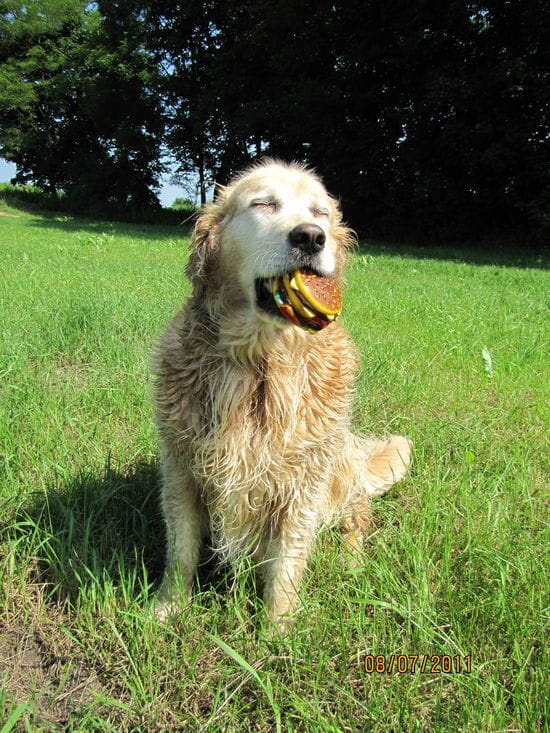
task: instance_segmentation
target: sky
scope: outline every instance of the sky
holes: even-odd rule
[[[171,184],[166,180],[161,183],[160,200],[162,205],[166,207],[172,204],[175,198],[180,197],[189,197],[182,187]],[[0,158],[0,183],[9,182],[11,178],[15,175],[15,165]]]

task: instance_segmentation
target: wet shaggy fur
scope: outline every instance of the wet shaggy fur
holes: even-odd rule
[[[181,595],[190,593],[202,543],[208,541],[222,559],[232,561],[247,551],[257,559],[263,580],[264,598],[270,617],[284,629],[297,607],[299,585],[316,536],[321,527],[338,522],[343,526],[345,546],[359,557],[364,533],[368,526],[370,497],[382,493],[405,475],[410,459],[410,441],[397,435],[382,439],[360,437],[350,432],[350,415],[359,359],[345,329],[337,322],[313,335],[262,311],[255,302],[254,279],[272,276],[304,264],[288,242],[288,232],[301,221],[314,222],[327,234],[324,250],[305,263],[341,281],[350,234],[342,222],[339,208],[315,176],[301,167],[268,162],[237,177],[200,216],[193,235],[193,249],[187,271],[193,285],[193,295],[168,326],[154,357],[157,420],[163,448],[163,509],[169,536],[166,573],[156,609],[160,619],[180,608]]]

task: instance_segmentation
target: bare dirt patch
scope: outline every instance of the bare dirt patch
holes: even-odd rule
[[[78,710],[93,700],[93,693],[101,691],[101,686],[94,671],[82,659],[78,648],[64,630],[67,619],[63,607],[49,604],[46,611],[42,598],[42,587],[37,585],[28,589],[28,596],[12,599],[11,608],[6,611],[0,620],[0,678],[8,703],[29,705],[29,721],[34,725],[58,726],[66,724]]]

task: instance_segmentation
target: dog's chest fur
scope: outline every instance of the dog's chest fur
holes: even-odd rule
[[[354,353],[344,330],[335,324],[319,334],[305,335],[292,328],[277,330],[271,342],[263,344],[252,360],[231,358],[227,349],[206,322],[187,317],[185,308],[171,323],[160,345],[154,367],[157,378],[157,417],[161,433],[167,434],[165,444],[178,447],[178,459],[190,470],[202,492],[218,549],[230,548],[229,554],[240,552],[255,541],[255,534],[263,531],[302,494],[323,489],[322,484],[338,447],[339,431],[347,425],[356,366]]]

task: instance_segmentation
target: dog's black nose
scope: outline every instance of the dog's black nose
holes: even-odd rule
[[[297,226],[290,231],[289,238],[291,245],[297,247],[307,254],[314,254],[319,252],[323,247],[326,240],[326,236],[323,230],[318,225],[305,223]]]

